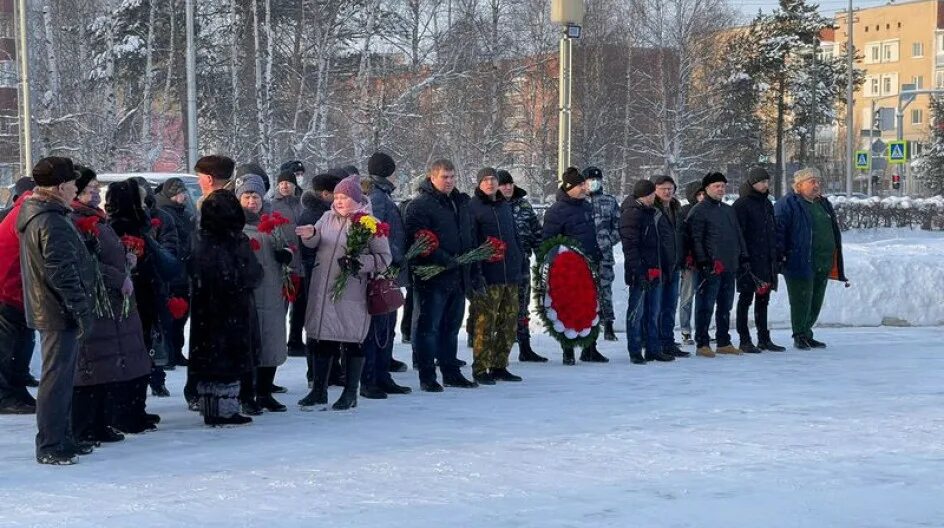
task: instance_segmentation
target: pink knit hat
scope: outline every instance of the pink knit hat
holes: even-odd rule
[[[341,180],[335,187],[334,194],[342,194],[350,198],[357,203],[362,203],[364,199],[359,176],[355,175],[352,175]]]

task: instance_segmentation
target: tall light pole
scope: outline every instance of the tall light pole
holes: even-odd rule
[[[559,130],[558,153],[558,180],[562,177],[565,170],[570,166],[571,152],[571,92],[572,70],[572,40],[580,37],[581,27],[585,13],[584,0],[552,0],[551,18],[552,22],[562,25],[563,29],[559,47]]]
[[[31,134],[31,110],[29,84],[27,20],[26,0],[17,0],[16,6],[18,19],[17,28],[19,41],[17,52],[19,57],[20,77],[19,89],[20,109],[20,156],[21,164],[20,177],[28,175],[32,169]]]
[[[194,8],[194,0],[186,0],[185,6],[186,34],[186,71],[187,105],[187,136],[188,158],[188,170],[193,170],[198,158],[198,139],[196,93],[195,49]]]
[[[853,87],[854,48],[853,29],[854,25],[853,0],[849,0],[847,13],[848,17],[847,62],[847,99],[846,103],[847,113],[846,119],[847,133],[846,174],[846,190],[847,196],[851,196],[853,191],[853,180],[854,164],[853,160],[854,152],[854,130]]]

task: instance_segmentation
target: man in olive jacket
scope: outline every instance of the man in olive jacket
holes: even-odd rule
[[[68,214],[77,190],[75,183],[78,174],[69,158],[51,157],[40,160],[32,171],[37,185],[33,195],[24,202],[17,220],[17,230],[20,235],[20,256],[23,279],[25,315],[28,326],[40,332],[43,370],[37,398],[37,415],[36,458],[40,464],[74,465],[77,455],[91,453],[91,447],[74,441],[71,429],[71,411],[76,361],[80,340],[89,333],[94,316],[92,303],[95,275],[92,258]]]

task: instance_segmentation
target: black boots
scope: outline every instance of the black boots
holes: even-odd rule
[[[494,379],[487,369],[486,371],[479,373],[474,373],[473,376],[474,381],[481,385],[487,385],[485,386],[495,385],[496,383],[495,379]]]
[[[806,336],[794,336],[794,348],[801,350],[809,350],[813,347],[808,343]]]
[[[332,409],[337,410],[348,410],[357,406],[358,389],[364,362],[364,356],[347,356],[345,368],[345,385],[341,397],[333,404]]]
[[[514,382],[518,382],[522,381],[522,378],[509,372],[506,368],[502,368],[498,369],[490,369],[490,375],[493,380],[497,381]]]
[[[613,321],[605,321],[604,324],[604,340],[609,341],[619,341],[614,331],[613,325]]]
[[[808,344],[809,344],[811,348],[826,348],[827,346],[825,343],[818,341],[811,337],[808,337],[806,340]]]
[[[327,393],[328,381],[333,361],[333,355],[323,354],[313,354],[311,358],[312,374],[313,372],[312,388],[307,396],[298,401],[298,405],[304,409],[318,405],[327,405],[328,396]]]
[[[675,357],[676,356],[664,353],[660,350],[650,353],[647,349],[645,359],[647,361],[670,362],[675,360]]]
[[[739,349],[744,353],[750,353],[752,354],[761,353],[761,350],[753,344],[749,337],[748,339],[741,338],[739,345]]]
[[[598,351],[595,343],[591,345],[584,348],[581,353],[580,360],[584,362],[605,363],[609,362],[609,359],[602,355]]]
[[[284,412],[287,410],[286,406],[277,401],[273,396],[274,379],[276,372],[276,367],[257,367],[257,404],[263,409],[270,412]]]
[[[520,362],[547,362],[548,359],[535,353],[531,347],[530,340],[530,335],[524,336],[519,335],[518,342],[519,350],[519,354],[518,358]]]
[[[765,341],[760,339],[756,347],[761,350],[780,352],[787,350],[785,349],[787,348],[774,344],[769,338]]]
[[[563,364],[566,365],[571,366],[575,365],[575,359],[574,352],[573,348],[563,348]]]

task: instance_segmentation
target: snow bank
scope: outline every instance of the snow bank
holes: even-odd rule
[[[892,325],[931,326],[944,325],[944,233],[897,228],[851,231],[842,234],[846,273],[850,280],[850,288],[834,281],[830,282],[824,307],[819,319],[819,326],[869,326]],[[616,248],[617,265],[614,286],[614,306],[617,316],[616,327],[625,330],[625,317],[628,297],[623,276],[623,262],[621,248]],[[781,279],[780,290],[774,293],[769,310],[769,318],[772,328],[786,328],[790,326],[789,307],[785,285]],[[734,316],[732,312],[732,332],[734,324]]]

